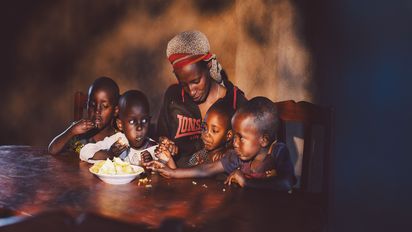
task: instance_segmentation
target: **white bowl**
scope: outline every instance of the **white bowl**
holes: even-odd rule
[[[116,175],[108,174],[100,174],[92,171],[90,167],[89,170],[89,171],[100,178],[102,181],[109,184],[118,185],[130,183],[132,181],[143,172],[144,172],[144,169],[142,167],[134,165],[131,165],[131,166],[135,172],[136,173],[130,174],[114,174]]]

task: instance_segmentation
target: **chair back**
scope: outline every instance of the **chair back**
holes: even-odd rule
[[[279,140],[287,144],[290,150],[301,150],[302,155],[301,166],[300,186],[298,187],[298,191],[304,192],[320,193],[322,201],[328,202],[329,185],[331,162],[330,158],[331,152],[333,127],[332,129],[333,111],[331,107],[322,107],[305,101],[297,102],[288,99],[288,101],[276,102],[279,114],[280,124],[278,135]],[[287,142],[288,140],[288,123],[299,123],[301,130],[300,134],[303,140],[303,149],[290,149],[291,144]],[[319,185],[318,189],[311,188],[315,184]]]
[[[83,113],[85,108],[86,110],[87,99],[87,95],[80,91],[76,91],[74,95],[74,118],[73,116],[74,121],[77,121],[83,118]]]

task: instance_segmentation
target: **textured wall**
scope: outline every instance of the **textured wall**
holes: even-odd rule
[[[158,113],[163,93],[167,86],[175,81],[171,68],[165,56],[167,41],[180,31],[195,29],[202,31],[210,38],[212,52],[217,54],[219,60],[228,73],[230,79],[242,89],[248,98],[259,95],[264,95],[276,101],[288,99],[301,100],[312,100],[311,88],[310,55],[305,47],[304,39],[300,37],[299,16],[291,0],[257,0],[243,1],[227,0],[223,1],[213,0],[187,1],[183,0],[167,1],[74,1],[67,0],[53,1],[43,0],[32,3],[28,1],[18,1],[3,9],[4,13],[1,19],[11,22],[4,33],[10,45],[8,53],[2,55],[3,64],[8,71],[7,87],[2,87],[3,109],[0,122],[3,129],[0,144],[18,144],[45,145],[54,136],[68,125],[72,118],[72,97],[75,90],[86,91],[90,83],[98,76],[110,76],[118,82],[122,92],[131,88],[141,89],[148,94],[155,118]]]

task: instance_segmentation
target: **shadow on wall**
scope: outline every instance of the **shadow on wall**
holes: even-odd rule
[[[72,122],[72,113],[73,95],[76,90],[86,91],[94,79],[100,76],[108,76],[117,81],[122,92],[131,89],[140,89],[148,95],[152,110],[153,118],[157,118],[164,91],[175,79],[165,54],[167,42],[180,31],[195,29],[202,31],[208,36],[211,46],[211,52],[215,53],[228,74],[230,79],[243,90],[248,98],[259,95],[264,95],[275,101],[289,99],[310,101],[310,58],[302,39],[297,37],[299,30],[296,13],[291,0],[211,1],[202,0],[193,2],[181,0],[169,1],[98,1],[75,1],[63,0],[55,2],[43,0],[31,8],[27,6],[25,17],[21,18],[9,13],[5,19],[23,25],[9,34],[8,41],[16,48],[2,57],[11,56],[13,61],[9,68],[12,80],[3,95],[6,103],[0,122],[3,131],[0,138],[0,144],[16,144],[45,145]],[[10,3],[12,8],[18,11],[21,7],[17,3]]]

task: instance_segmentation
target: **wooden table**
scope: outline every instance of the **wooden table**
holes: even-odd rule
[[[264,190],[242,189],[238,187],[229,187],[224,185],[223,181],[215,178],[199,179],[166,179],[156,174],[149,175],[151,186],[139,186],[137,180],[125,185],[108,185],[89,172],[90,164],[80,161],[74,152],[55,156],[48,154],[45,148],[40,148],[25,146],[0,146],[0,206],[2,210],[0,222],[12,214],[17,215],[35,216],[45,212],[51,215],[66,214],[71,215],[73,224],[80,225],[85,222],[84,215],[89,215],[102,221],[115,221],[118,225],[123,223],[129,225],[150,230],[156,230],[171,222],[180,226],[187,231],[320,231],[325,225],[325,214],[321,207],[307,201],[298,194],[290,194]]]

